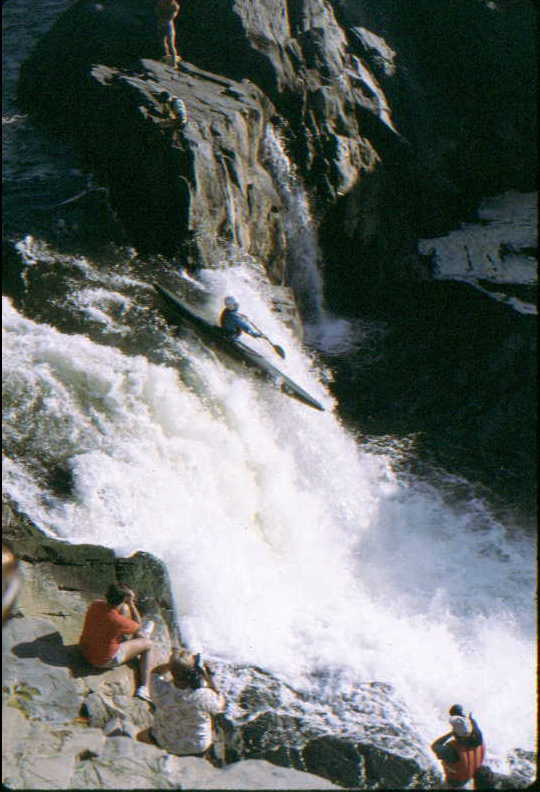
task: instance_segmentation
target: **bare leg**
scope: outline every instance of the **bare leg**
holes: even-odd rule
[[[169,44],[170,54],[177,57],[176,44],[176,32],[175,28],[174,21],[171,21],[168,27],[168,38]]]
[[[164,57],[168,57],[173,54],[170,50],[169,46],[170,34],[170,24],[159,25],[159,32],[163,42],[163,46],[165,54]]]
[[[152,642],[146,638],[135,638],[122,643],[122,662],[127,663],[132,659],[140,655],[139,662],[139,685],[143,686],[147,686],[149,682],[151,663],[151,656]]]

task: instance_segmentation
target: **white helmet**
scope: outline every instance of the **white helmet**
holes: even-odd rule
[[[239,308],[239,304],[237,300],[232,296],[229,296],[225,298],[224,303],[226,307],[230,310],[236,310]]]

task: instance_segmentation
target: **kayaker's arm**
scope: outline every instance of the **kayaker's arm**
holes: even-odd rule
[[[239,337],[241,332],[245,332],[254,337],[263,337],[263,334],[254,328],[246,317],[236,311],[225,309],[222,313],[220,319],[220,325],[231,338],[235,339]]]
[[[263,334],[252,326],[249,320],[245,315],[241,314],[237,314],[236,321],[243,331],[247,333],[253,337],[258,338],[263,337]]]

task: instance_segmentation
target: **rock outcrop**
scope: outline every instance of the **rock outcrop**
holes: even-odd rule
[[[376,682],[357,682],[347,695],[319,694],[314,698],[304,691],[297,691],[261,669],[248,667],[234,667],[234,703],[223,720],[227,760],[233,760],[246,756],[266,759],[275,764],[292,767],[322,776],[346,787],[414,788],[431,786],[439,782],[425,747],[415,734],[406,709],[396,697],[390,685]]]
[[[125,3],[112,4],[78,3],[64,15],[36,51],[37,74],[31,67],[22,71],[21,98],[58,130],[76,137],[78,147],[99,178],[109,189],[111,201],[132,242],[141,250],[153,250],[181,258],[192,266],[206,262],[216,253],[216,244],[231,245],[266,262],[269,272],[277,283],[283,279],[285,247],[281,202],[270,175],[262,163],[265,129],[275,110],[261,90],[247,80],[237,82],[185,63],[180,72],[142,55],[156,55],[153,39],[155,25],[152,3]],[[189,121],[182,133],[163,127],[163,107],[157,97],[163,89],[184,98]],[[45,80],[50,88],[36,96],[33,90]],[[88,45],[89,35],[101,44],[96,51]],[[74,49],[65,59],[65,41]],[[123,42],[118,50],[114,40]]]

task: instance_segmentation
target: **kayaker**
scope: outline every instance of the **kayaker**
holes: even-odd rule
[[[449,712],[450,716],[449,721],[452,727],[452,731],[440,737],[432,743],[431,748],[443,766],[446,784],[450,788],[462,788],[473,778],[477,769],[482,765],[485,753],[485,748],[481,731],[471,713],[465,718],[461,705],[454,705]]]
[[[100,669],[112,669],[139,657],[139,683],[135,692],[135,696],[151,703],[148,685],[150,670],[150,651],[153,645],[148,636],[154,623],[149,622],[144,628],[137,608],[135,594],[125,583],[112,583],[108,588],[104,599],[95,600],[87,609],[83,630],[79,642],[79,648],[85,659],[93,666]]]
[[[251,324],[247,317],[238,312],[239,304],[237,300],[231,296],[227,296],[224,301],[225,307],[220,316],[220,324],[226,335],[229,339],[234,340],[238,339],[243,331],[255,338],[265,338],[265,336]]]

